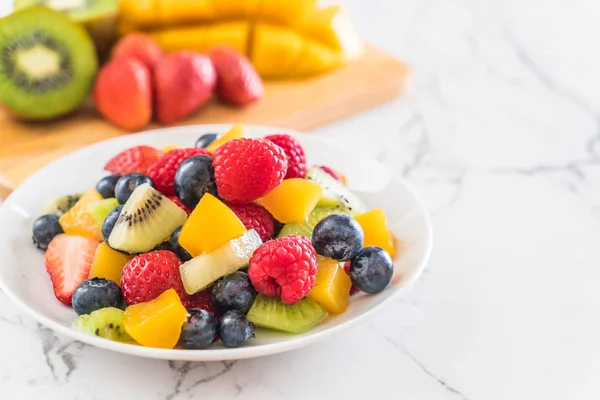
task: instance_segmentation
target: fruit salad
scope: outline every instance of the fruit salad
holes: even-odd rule
[[[369,209],[346,185],[342,174],[328,166],[308,164],[304,150],[294,136],[278,133],[259,138],[246,137],[244,125],[237,124],[225,134],[203,134],[192,147],[158,149],[147,145],[132,147],[114,155],[103,167],[108,173],[93,186],[49,200],[32,226],[33,244],[44,253],[45,265],[56,299],[72,309],[77,316],[72,327],[80,332],[123,343],[156,348],[205,349],[219,344],[231,348],[245,345],[265,329],[294,334],[306,333],[328,318],[347,311],[353,294],[374,295],[386,289],[393,278],[395,245],[383,209]]]

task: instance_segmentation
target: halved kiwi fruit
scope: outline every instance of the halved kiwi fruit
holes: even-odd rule
[[[124,328],[123,321],[124,311],[120,309],[112,307],[108,307],[97,310],[89,314],[79,316],[72,324],[72,328],[81,332],[111,340],[126,343],[134,343],[134,340],[129,336]]]
[[[16,114],[26,118],[44,120],[70,113],[86,99],[92,88],[98,68],[97,56],[90,36],[81,26],[71,21],[65,15],[44,7],[28,7],[0,19],[0,102]]]
[[[306,179],[316,182],[322,187],[323,192],[318,204],[320,205],[339,206],[346,208],[350,214],[354,215],[362,213],[367,211],[367,207],[359,197],[348,189],[342,182],[338,181],[326,172],[317,166],[309,168],[306,175]]]
[[[78,201],[81,198],[82,194],[74,194],[70,195],[67,195],[55,197],[50,199],[45,205],[40,215],[52,214],[56,215],[60,217],[70,210]]]
[[[128,253],[140,253],[150,251],[160,244],[167,240],[175,229],[183,224],[187,217],[187,213],[169,199],[148,184],[142,184],[135,189],[123,207],[120,214],[108,239],[109,247]]]
[[[14,0],[14,9],[16,10],[32,6],[45,6],[65,14],[70,17],[73,21],[83,24],[94,40],[100,52],[104,52],[111,46],[115,39],[118,19],[119,0]]]
[[[263,294],[259,294],[247,314],[247,319],[252,322],[258,327],[266,328],[296,334],[307,332],[322,321],[328,316],[328,312],[322,306],[312,299],[308,297],[303,298],[297,303],[289,305],[282,303],[281,299],[277,298],[269,297]]]

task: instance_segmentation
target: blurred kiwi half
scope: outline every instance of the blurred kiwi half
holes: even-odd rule
[[[14,9],[17,10],[32,6],[45,6],[66,14],[74,21],[84,25],[92,37],[100,54],[105,54],[113,43],[116,37],[117,21],[118,23],[119,0],[14,0]]]
[[[88,96],[93,86],[98,68],[98,60],[91,37],[81,25],[73,22],[66,15],[45,7],[32,6],[22,9],[0,19],[0,103],[15,114],[26,119],[45,120],[67,114],[76,109]]]

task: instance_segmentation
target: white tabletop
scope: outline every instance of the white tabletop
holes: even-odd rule
[[[409,92],[397,101],[318,130],[322,135],[336,138],[373,155],[408,178],[420,190],[433,217],[435,238],[433,256],[423,276],[405,298],[347,333],[308,348],[272,357],[228,363],[190,363],[155,361],[125,356],[74,343],[36,324],[0,294],[0,399],[99,400],[126,399],[160,400],[203,399],[336,399],[561,400],[600,399],[600,73],[600,4],[595,0],[562,1],[558,0],[355,0],[346,2],[364,38],[409,61],[413,72]]]

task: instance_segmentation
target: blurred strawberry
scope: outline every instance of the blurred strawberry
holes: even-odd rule
[[[137,59],[143,63],[151,70],[153,70],[158,62],[164,55],[162,48],[149,36],[145,34],[136,32],[125,36],[117,42],[112,51],[112,56],[114,59],[123,57],[130,58],[132,57]]]
[[[209,54],[217,73],[217,93],[220,98],[232,104],[241,106],[249,104],[256,101],[262,97],[264,90],[262,79],[246,56],[230,49],[226,47],[221,46],[213,49]]]

